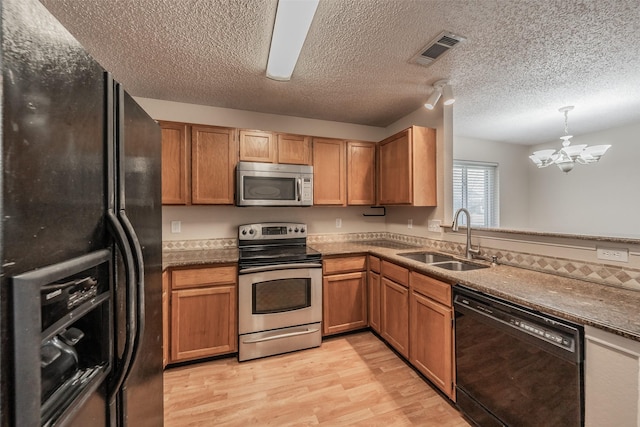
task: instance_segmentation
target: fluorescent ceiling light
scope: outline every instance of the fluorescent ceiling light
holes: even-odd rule
[[[267,66],[266,76],[272,80],[288,81],[291,77],[315,13],[319,0],[279,0],[277,10]]]

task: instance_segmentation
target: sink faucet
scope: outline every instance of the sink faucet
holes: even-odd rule
[[[463,212],[466,214],[466,252],[465,254],[467,259],[472,259],[474,254],[479,254],[480,251],[479,246],[477,248],[473,248],[471,242],[471,227],[470,223],[471,221],[470,214],[468,210],[464,208],[460,208],[455,213],[453,222],[452,227],[452,231],[457,232],[459,228],[459,224],[458,223],[460,214]]]

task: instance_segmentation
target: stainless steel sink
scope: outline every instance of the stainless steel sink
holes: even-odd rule
[[[433,266],[453,271],[467,271],[485,268],[488,266],[456,260],[454,257],[434,252],[414,252],[410,253],[401,253],[397,255]]]
[[[453,257],[437,253],[431,252],[414,252],[412,253],[405,253],[397,254],[403,257],[428,264],[432,264],[434,263],[454,261]]]
[[[475,264],[459,261],[449,261],[447,262],[443,262],[431,263],[432,266],[445,269],[452,271],[467,271],[486,268],[489,267],[485,265]]]

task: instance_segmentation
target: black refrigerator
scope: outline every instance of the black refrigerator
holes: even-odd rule
[[[0,334],[0,426],[159,426],[163,425],[162,337],[160,128],[37,0],[1,0],[2,46],[1,58],[2,140],[0,219]]]

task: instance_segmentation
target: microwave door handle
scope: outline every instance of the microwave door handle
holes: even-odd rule
[[[296,187],[297,201],[301,201],[302,197],[301,192],[301,186],[302,188],[301,182],[301,178],[297,178],[296,181]]]

